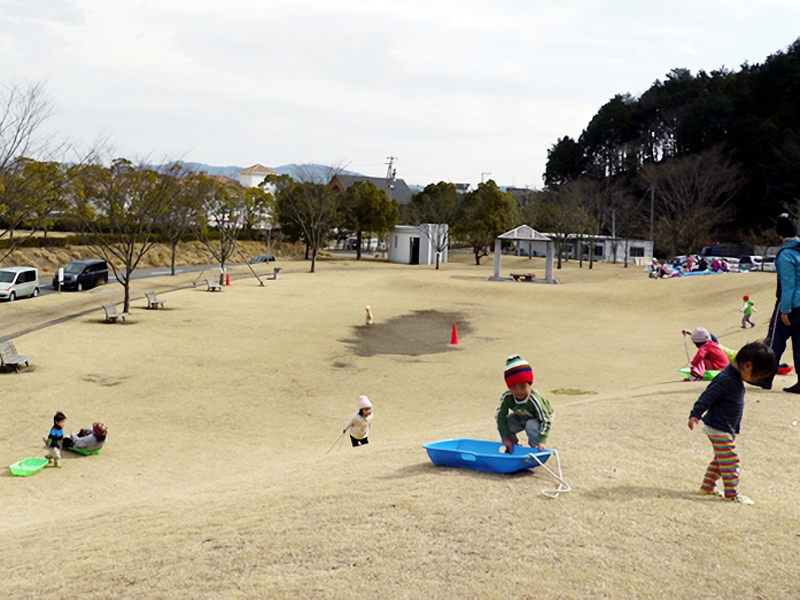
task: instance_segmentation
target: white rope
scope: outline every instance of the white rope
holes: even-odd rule
[[[571,487],[563,478],[562,470],[559,455],[557,450],[550,450],[555,456],[558,466],[558,476],[532,452],[527,455],[531,457],[550,474],[559,481],[558,487],[554,489],[550,489],[546,488],[540,491],[542,494],[550,498],[558,498],[559,494],[563,493],[567,493],[571,491]]]

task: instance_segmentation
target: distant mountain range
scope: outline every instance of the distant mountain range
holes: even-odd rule
[[[297,179],[311,179],[315,181],[323,181],[327,182],[333,169],[328,166],[311,163],[298,165],[293,163],[275,167],[268,167],[280,174],[285,174]],[[180,162],[184,167],[195,172],[204,171],[211,175],[222,175],[239,181],[239,171],[246,167],[234,166],[217,166],[200,163],[186,162]],[[360,173],[345,170],[341,170],[336,173],[347,175],[363,175]]]

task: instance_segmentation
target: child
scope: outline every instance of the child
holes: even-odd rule
[[[542,450],[547,439],[554,415],[554,411],[549,401],[535,389],[531,388],[534,378],[530,364],[518,355],[511,355],[506,362],[504,376],[508,390],[503,393],[496,415],[496,421],[499,433],[504,444],[506,453],[513,453],[514,445],[518,443],[517,433],[523,430],[526,432],[530,447]]]
[[[48,450],[44,457],[48,459],[48,464],[53,464],[56,468],[61,468],[61,451],[63,440],[63,428],[66,421],[66,417],[63,413],[59,411],[54,416],[53,420],[54,424],[47,438],[45,438],[45,446]]]
[[[368,436],[372,423],[373,418],[372,409],[372,404],[367,396],[363,395],[359,397],[359,409],[348,422],[343,430],[343,434],[350,430],[350,438],[353,447],[369,444]]]
[[[758,311],[754,307],[754,303],[750,300],[749,295],[743,296],[744,304],[740,310],[743,314],[742,323],[741,328],[746,328],[746,323],[750,323],[751,327],[755,327],[756,324],[751,320],[752,313]]]
[[[372,313],[371,312],[371,307],[370,305],[366,305],[366,315],[365,326],[369,328],[370,327],[372,326],[374,322]]]
[[[691,334],[691,339],[699,350],[691,361],[691,372],[690,377],[686,378],[686,381],[699,381],[703,379],[706,370],[722,370],[731,363],[726,353],[714,339],[707,329],[698,326]],[[684,335],[689,332],[683,330]]]
[[[101,422],[94,422],[91,429],[83,428],[78,433],[73,432],[70,436],[64,437],[63,442],[63,447],[67,449],[77,449],[93,451],[101,449],[104,445],[107,437],[107,427]]]
[[[715,488],[718,478],[722,479],[725,499],[744,504],[753,504],[752,500],[740,494],[738,490],[739,476],[739,458],[736,452],[734,442],[739,430],[744,407],[744,382],[750,382],[767,375],[774,373],[777,366],[777,359],[772,349],[760,342],[752,342],[747,344],[739,350],[735,362],[731,364],[711,382],[696,402],[690,414],[688,425],[691,430],[702,419],[705,425],[704,430],[712,444],[714,456],[707,469],[700,490],[704,494],[720,494]]]

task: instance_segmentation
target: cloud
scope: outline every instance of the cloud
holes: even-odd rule
[[[107,2],[98,0],[46,1],[0,0],[0,59],[2,78],[46,79],[57,108],[56,126],[69,136],[90,139],[99,131],[107,132],[121,152],[138,154],[191,153],[188,159],[215,164],[263,164],[350,159],[356,164],[381,165],[387,155],[399,156],[398,173],[414,184],[443,180],[479,181],[481,172],[491,171],[499,183],[540,185],[548,148],[563,135],[578,136],[596,110],[616,93],[639,94],[674,67],[711,70],[758,62],[795,40],[800,4],[773,0],[756,5],[741,1],[646,3],[623,0],[506,1],[492,4],[476,0],[339,1],[317,0],[283,1],[228,0]]]

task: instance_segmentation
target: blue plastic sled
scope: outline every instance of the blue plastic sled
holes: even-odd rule
[[[525,469],[537,467],[540,463],[529,455],[534,454],[543,465],[554,452],[550,450],[539,451],[531,448],[515,446],[512,455],[500,451],[504,448],[502,442],[462,438],[438,441],[424,445],[431,461],[437,465],[466,468],[501,473],[510,473]]]

